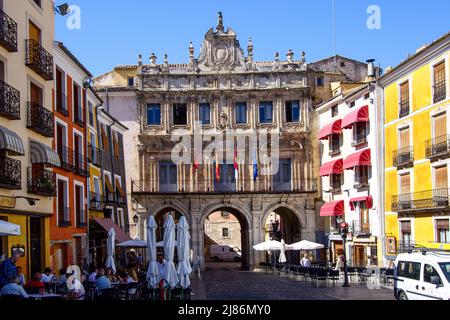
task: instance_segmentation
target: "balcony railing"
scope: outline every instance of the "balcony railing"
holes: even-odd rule
[[[20,92],[16,89],[4,82],[0,80],[0,115],[8,119],[13,120],[20,120]]]
[[[28,102],[28,110],[27,123],[27,127],[36,132],[46,137],[52,138],[54,134],[54,113],[42,106],[37,103],[32,102]]]
[[[67,96],[61,93],[57,93],[56,98],[56,110],[62,114],[67,117],[69,114],[67,107]]]
[[[46,80],[48,81],[53,80],[53,56],[48,52],[36,41],[32,39],[26,40],[26,65]]]
[[[393,165],[396,167],[406,167],[414,164],[414,148],[412,147],[406,147],[397,150],[393,152]]]
[[[406,211],[410,211],[424,209],[440,209],[449,207],[449,189],[436,189],[432,190],[424,191],[413,193],[396,195],[392,197],[392,202],[391,206],[393,212]]]
[[[427,141],[426,142],[426,157],[430,159],[433,158],[445,158],[450,156],[450,135],[444,135],[432,139]]]
[[[17,23],[4,12],[0,9],[0,45],[4,47],[7,51],[12,52],[17,52]]]
[[[56,175],[54,172],[44,169],[38,169],[28,168],[28,193],[35,194],[39,195],[52,197],[56,196]]]
[[[71,225],[70,216],[71,218],[71,208],[67,207],[58,207],[58,227],[70,227]]]
[[[352,233],[356,235],[371,235],[370,224],[368,223],[365,224],[358,220],[356,220],[352,222],[351,227]]]
[[[233,182],[224,182],[218,183],[213,179],[195,179],[191,180],[175,179],[169,183],[163,183],[159,180],[147,180],[143,181],[137,180],[133,180],[131,185],[132,193],[174,193],[182,193],[186,194],[193,193],[288,193],[317,192],[317,179],[291,179],[291,183],[282,184],[280,188],[270,180],[266,180],[260,176],[255,183],[252,179],[238,179]]]
[[[417,246],[415,242],[411,241],[409,242],[398,242],[398,249],[397,247],[398,253],[407,253],[410,251],[417,250],[415,249],[421,248],[421,246]]]
[[[83,110],[81,106],[81,105],[75,107],[77,108],[77,109],[75,113],[75,123],[82,127],[84,127],[85,123],[84,119]]]
[[[408,115],[409,115],[410,111],[410,105],[409,100],[405,100],[405,101],[400,102],[399,107],[399,118],[402,118]]]
[[[58,154],[60,158],[61,162],[61,167],[66,170],[68,170],[74,172],[76,169],[75,165],[74,156],[75,154],[73,150],[64,146],[58,148]]]
[[[98,211],[102,211],[104,207],[104,196],[101,194],[93,192],[90,192],[89,203],[89,207],[91,210]]]
[[[89,175],[89,170],[87,164],[87,157],[84,155],[75,153],[75,167],[77,174],[88,177]]]
[[[433,99],[434,103],[437,103],[441,101],[445,100],[446,96],[446,81],[442,81],[440,82],[435,84],[434,87],[434,92]]]
[[[89,144],[88,147],[88,161],[94,165],[100,168],[103,166],[103,151]]]
[[[13,190],[21,190],[21,161],[13,159],[4,156],[0,156],[0,187]]]

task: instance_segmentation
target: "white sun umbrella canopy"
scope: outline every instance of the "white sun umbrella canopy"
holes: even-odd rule
[[[286,245],[284,240],[281,240],[281,248],[280,252],[281,251],[278,262],[282,264],[286,263],[287,261],[287,259],[285,253],[286,249]]]
[[[159,282],[161,278],[160,277],[157,266],[156,259],[157,252],[156,251],[156,236],[155,232],[157,228],[157,225],[153,215],[148,217],[147,224],[147,244],[148,248],[149,264],[147,272],[146,278],[149,284],[150,288],[154,289],[157,288]]]
[[[140,240],[129,240],[118,244],[117,247],[132,248],[146,248],[148,245],[146,241]]]
[[[21,230],[20,226],[15,224],[0,220],[0,236],[20,236],[21,234]]]
[[[253,246],[254,250],[259,251],[281,251],[282,247],[282,243],[278,241],[272,240],[270,240]]]
[[[190,274],[192,273],[192,269],[189,261],[190,255],[190,241],[189,226],[185,217],[181,217],[177,226],[178,252],[178,262],[177,271],[180,281],[180,285],[184,290],[190,286]]]
[[[175,245],[175,225],[173,217],[169,214],[164,224],[164,238],[163,236],[164,244],[164,253],[165,259],[167,263],[167,268],[165,268],[165,273],[162,277],[166,280],[172,290],[179,282],[179,281],[175,265],[173,261],[174,257]]]
[[[115,239],[116,235],[114,230],[115,229],[111,228],[108,233],[107,246],[107,259],[105,265],[107,268],[111,268],[115,274],[116,268],[114,259],[115,243]]]
[[[311,250],[323,249],[324,247],[324,245],[312,242],[305,240],[289,245],[286,246],[286,249],[289,250],[299,251],[304,250],[308,251]]]

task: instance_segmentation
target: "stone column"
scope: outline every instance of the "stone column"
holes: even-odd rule
[[[252,226],[250,226],[251,230],[250,231],[251,235],[249,240],[250,244],[250,253],[249,251],[250,259],[250,264],[251,270],[258,268],[260,263],[264,260],[264,252],[258,252],[253,249],[253,246],[260,243],[265,241],[265,233],[264,226],[262,221],[263,215],[262,211],[253,211],[252,218]]]
[[[196,211],[191,213],[191,224],[190,228],[191,234],[191,247],[193,251],[193,258],[196,262],[199,256],[200,258],[200,262],[201,270],[205,272],[204,249],[204,245],[203,226],[201,226],[201,215],[200,211]]]

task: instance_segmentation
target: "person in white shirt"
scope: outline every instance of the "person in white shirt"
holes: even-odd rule
[[[0,292],[0,296],[19,296],[24,299],[28,299],[29,297],[28,295],[22,286],[18,285],[18,277],[16,276],[11,276],[9,279],[9,283],[2,288]]]
[[[97,275],[98,271],[98,268],[95,268],[95,272],[94,270],[88,277],[88,282],[95,282],[96,280]]]
[[[304,254],[304,257],[302,258],[300,263],[302,267],[308,268],[311,267],[311,262],[309,258],[308,259],[308,254]]]
[[[47,267],[46,269],[45,267],[44,273],[42,275],[42,281],[46,284],[52,284],[52,283],[56,277],[55,276],[51,268]]]

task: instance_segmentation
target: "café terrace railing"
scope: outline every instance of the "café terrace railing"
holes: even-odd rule
[[[449,199],[450,189],[446,188],[444,189],[437,189],[406,194],[402,194],[393,196],[391,205],[392,211],[396,212],[403,211],[408,211],[424,209],[444,208],[449,207]]]
[[[432,139],[427,141],[426,142],[426,157],[430,159],[430,158],[441,157],[446,157],[450,156],[450,135],[444,135]]]
[[[253,179],[242,179],[223,181],[218,183],[214,178],[210,179],[195,179],[191,180],[185,179],[175,179],[167,183],[163,183],[159,180],[132,180],[131,187],[131,193],[177,194],[182,193],[186,194],[193,193],[286,193],[317,192],[317,179],[292,179],[286,183],[281,183],[265,180],[259,176],[255,182]]]

